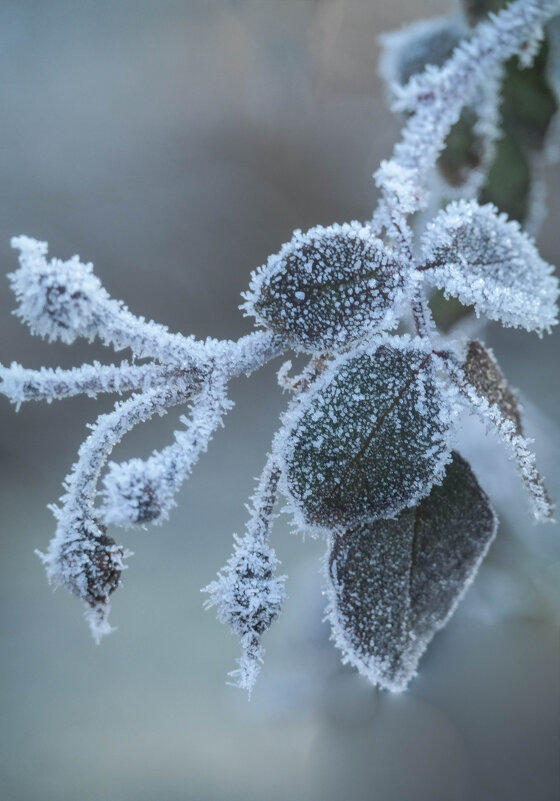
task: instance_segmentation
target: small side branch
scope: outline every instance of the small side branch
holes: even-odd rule
[[[428,68],[423,74],[413,77],[405,87],[395,89],[399,97],[394,109],[412,112],[390,161],[384,162],[375,177],[380,188],[387,184],[388,176],[399,173],[402,199],[408,203],[408,214],[422,207],[426,200],[418,192],[418,187],[426,187],[426,175],[434,166],[449,131],[458,119],[462,108],[471,101],[481,81],[495,80],[501,64],[514,55],[518,55],[528,64],[542,35],[542,25],[560,10],[559,0],[516,0],[498,14],[478,25],[471,38],[457,47],[451,59],[441,68]]]
[[[191,381],[193,392],[200,388],[199,370],[182,370],[178,367],[164,367],[152,364],[133,365],[123,360],[119,365],[103,365],[96,362],[67,370],[59,368],[42,368],[38,370],[28,369],[14,362],[8,367],[0,366],[0,392],[19,408],[22,403],[28,401],[50,401],[68,398],[83,394],[94,397],[102,393],[124,393],[134,391],[146,391],[179,377]]]

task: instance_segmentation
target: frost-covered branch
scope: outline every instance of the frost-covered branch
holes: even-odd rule
[[[98,523],[94,509],[97,485],[101,471],[112,449],[132,427],[156,414],[164,414],[169,407],[185,400],[185,387],[178,384],[156,389],[137,395],[117,404],[113,412],[100,417],[78,452],[78,460],[64,482],[66,493],[61,498],[62,507],[52,507],[58,522],[56,533],[45,554],[39,554],[46,567],[49,580],[68,589],[83,599],[87,606],[87,617],[96,640],[112,630],[108,622],[109,596],[119,586],[125,552],[105,535],[105,531]]]
[[[55,536],[43,558],[49,578],[82,598],[95,639],[108,632],[109,597],[119,585],[127,551],[107,535],[106,526],[162,522],[175,504],[175,495],[229,410],[228,381],[256,370],[288,349],[309,359],[298,376],[289,377],[290,361],[280,369],[278,382],[293,393],[257,487],[244,536],[235,538],[234,553],[207,590],[207,602],[240,638],[242,652],[234,683],[251,691],[263,659],[262,636],[281,612],[285,577],[276,575],[278,560],[269,540],[278,492],[284,495],[296,527],[325,538],[328,544],[326,580],[333,637],[347,660],[377,684],[398,692],[406,687],[428,642],[445,623],[468,588],[496,532],[496,517],[470,466],[453,448],[465,404],[495,430],[517,464],[537,520],[551,519],[553,508],[522,430],[520,404],[492,354],[480,341],[462,342],[438,333],[427,298],[434,287],[488,318],[543,335],[558,323],[559,282],[524,229],[479,194],[499,142],[498,91],[514,54],[527,66],[539,50],[543,26],[560,8],[560,0],[517,0],[473,29],[458,18],[412,28],[387,38],[385,77],[395,81],[396,108],[409,113],[400,143],[374,176],[382,194],[371,220],[300,229],[252,275],[242,308],[257,328],[237,341],[196,340],[137,317],[105,291],[90,264],[46,258],[47,244],[19,236],[11,244],[20,251],[20,267],[9,276],[18,304],[16,313],[36,334],[70,344],[80,337],[131,350],[132,358],[117,365],[88,364],[70,370],[0,366],[0,392],[16,403],[106,392],[135,393],[95,423],[65,484]],[[191,405],[171,444],[143,459],[110,464],[104,477],[100,508],[96,508],[99,479],[113,448],[132,427],[179,404]],[[448,152],[453,131],[466,135],[467,149]],[[435,169],[449,179],[445,206]],[[551,101],[546,116],[547,130],[556,109]]]

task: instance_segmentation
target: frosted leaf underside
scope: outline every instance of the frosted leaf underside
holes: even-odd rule
[[[402,349],[383,344],[373,353],[364,353],[335,364],[306,404],[289,437],[289,451],[286,458],[288,491],[305,524],[332,529],[335,525],[347,527],[397,513],[428,493],[433,483],[441,477],[444,463],[449,459],[446,437],[447,429],[443,400],[435,383],[430,354],[410,346]]]
[[[458,201],[449,205],[434,218],[423,237],[424,271],[429,281],[444,291],[447,296],[455,296],[466,305],[474,305],[476,311],[504,324],[542,333],[557,322],[558,281],[552,274],[553,268],[540,257],[534,244],[515,221],[509,221],[491,205],[480,206],[474,202]]]
[[[394,327],[397,320],[394,308],[400,298],[404,282],[402,267],[390,250],[365,227],[358,223],[313,228],[303,235],[299,230],[279,253],[270,257],[266,266],[254,274],[245,306],[247,312],[254,315],[258,321],[280,334],[296,349],[308,351],[345,349],[348,345],[374,333]]]
[[[505,378],[493,356],[478,340],[469,341],[465,362],[462,367],[466,380],[472,385],[479,396],[486,399],[492,405],[496,405],[505,418],[513,422],[517,434],[522,434],[521,413],[517,399],[512,389]]]
[[[328,554],[329,614],[335,642],[343,651],[347,660],[374,683],[393,691],[402,691],[414,675],[420,658],[435,633],[444,626],[473,579],[496,531],[497,521],[489,502],[466,461],[455,452],[442,484],[433,487],[430,495],[413,508],[404,510],[396,519],[376,521],[333,536]]]

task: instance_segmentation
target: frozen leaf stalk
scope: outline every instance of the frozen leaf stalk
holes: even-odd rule
[[[242,308],[257,323],[253,333],[236,341],[197,341],[135,316],[105,291],[89,264],[47,258],[47,244],[21,235],[11,241],[21,264],[9,277],[18,303],[16,312],[35,334],[70,344],[80,336],[131,353],[132,361],[71,369],[0,367],[0,390],[17,406],[26,401],[62,399],[77,394],[126,393],[110,413],[99,416],[66,479],[60,504],[52,507],[58,524],[52,541],[41,555],[49,579],[82,599],[95,639],[112,630],[108,621],[111,595],[120,584],[128,552],[108,535],[108,527],[161,523],[173,508],[177,492],[231,406],[226,393],[230,378],[251,372],[291,349],[310,359],[300,376],[289,377],[289,361],[281,369],[278,380],[293,393],[259,480],[245,533],[235,537],[233,555],[207,589],[208,603],[240,638],[242,654],[232,680],[250,692],[263,661],[263,636],[281,611],[285,584],[270,538],[277,497],[282,493],[297,528],[326,540],[325,580],[334,641],[348,661],[381,687],[398,692],[407,686],[430,639],[446,623],[474,577],[497,529],[496,515],[470,466],[456,450],[456,435],[464,411],[479,415],[495,431],[517,465],[536,520],[550,520],[554,511],[523,430],[518,401],[491,352],[479,340],[468,341],[438,332],[427,301],[433,287],[473,308],[476,314],[542,335],[557,323],[558,282],[551,266],[541,258],[523,220],[514,221],[484,197],[491,185],[499,198],[492,165],[502,134],[501,104],[507,63],[509,78],[538,64],[537,84],[557,98],[557,31],[560,0],[517,0],[486,18],[484,1],[465,3],[465,17],[423,23],[385,38],[383,72],[391,86],[395,109],[407,113],[401,138],[374,176],[381,195],[371,219],[299,231],[253,275]],[[173,441],[147,458],[107,464],[113,447],[132,427],[175,406],[187,407]],[[550,102],[539,142],[542,153],[556,107]],[[411,215],[422,222],[417,233],[411,228]]]

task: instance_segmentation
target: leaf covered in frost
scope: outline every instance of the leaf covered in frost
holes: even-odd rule
[[[492,353],[485,348],[478,340],[469,341],[465,361],[462,367],[466,379],[474,388],[479,396],[486,398],[491,405],[497,405],[504,417],[512,421],[518,434],[522,433],[521,413],[518,401],[515,394],[502,373]]]
[[[427,494],[434,482],[440,479],[449,456],[448,441],[449,414],[436,384],[431,355],[421,348],[419,340],[394,339],[373,351],[338,359],[317,382],[307,401],[296,406],[288,441],[285,472],[286,494],[293,500],[298,525],[331,529],[336,526],[348,527],[395,514]]]
[[[465,305],[473,304],[478,315],[482,313],[509,326],[521,327],[542,333],[557,322],[558,281],[552,274],[553,268],[541,258],[531,238],[523,232],[517,222],[508,220],[491,205],[480,206],[474,202],[459,201],[450,204],[433,219],[423,237],[423,269],[430,282],[445,292],[446,296],[456,296]]]
[[[297,350],[311,351],[322,350],[340,350],[377,332],[393,328],[397,322],[396,307],[401,298],[404,282],[402,267],[393,253],[378,239],[372,236],[371,229],[355,222],[350,224],[316,227],[305,233],[295,231],[292,240],[283,246],[279,253],[270,257],[266,265],[254,273],[244,307],[246,312],[284,337]]]
[[[377,521],[332,537],[328,559],[329,618],[333,627],[333,638],[349,662],[374,683],[393,691],[403,691],[415,673],[419,659],[435,633],[445,625],[472,581],[496,531],[497,521],[487,498],[466,461],[454,452],[442,484],[433,487],[431,493],[414,508],[406,509],[395,519]]]

